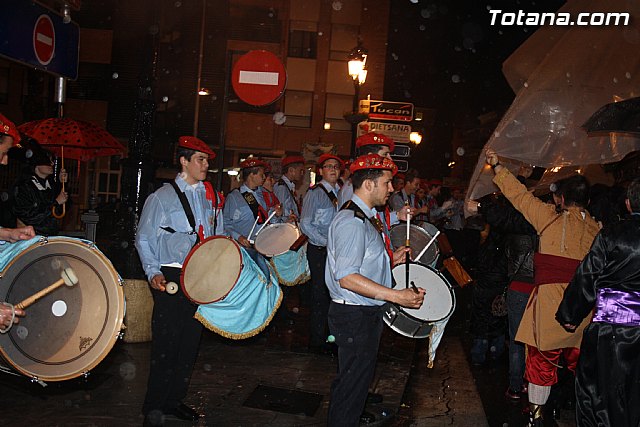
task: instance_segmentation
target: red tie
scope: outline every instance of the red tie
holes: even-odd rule
[[[383,228],[382,232],[383,240],[385,244],[385,248],[389,256],[390,262],[392,265],[393,263],[393,252],[391,248],[391,243],[386,231],[386,224],[381,220],[380,213],[376,211],[376,216],[379,222],[380,221],[382,225],[383,223]]]

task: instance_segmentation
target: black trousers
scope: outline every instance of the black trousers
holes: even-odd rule
[[[328,416],[328,427],[341,426],[350,427],[359,425],[359,418],[365,407],[369,386],[374,376],[381,334],[383,327],[382,306],[359,306],[340,304],[332,302],[329,309],[329,327],[338,347],[338,373],[332,384]]]
[[[326,342],[328,334],[327,316],[331,299],[325,281],[325,266],[327,255],[326,248],[308,244],[307,249],[307,255],[311,276],[311,299],[310,322],[310,346],[321,346]]]
[[[192,372],[196,359],[203,326],[200,322],[193,318],[196,308],[186,297],[180,289],[176,294],[172,295],[152,289],[154,304],[152,319],[152,340],[150,364],[150,371],[145,399],[143,406],[143,414],[158,410],[163,412],[176,407],[181,400],[186,396]],[[163,267],[162,271],[167,281],[180,282],[180,269]]]

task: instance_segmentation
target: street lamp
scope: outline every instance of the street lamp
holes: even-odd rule
[[[357,124],[366,117],[358,113],[359,107],[359,98],[360,86],[365,83],[367,75],[366,63],[368,52],[359,41],[358,44],[350,53],[348,57],[348,71],[353,81],[354,87],[353,108],[351,113],[344,118],[351,124],[352,130],[352,135],[350,151],[350,158],[355,159],[355,143],[357,135]]]

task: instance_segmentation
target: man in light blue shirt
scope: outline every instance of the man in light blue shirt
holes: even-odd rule
[[[208,183],[202,183],[206,178],[209,162],[216,154],[202,141],[192,136],[184,136],[179,138],[176,154],[181,170],[175,180],[148,196],[141,214],[135,241],[135,245],[151,287],[154,300],[152,323],[152,333],[151,366],[143,410],[146,425],[163,425],[165,415],[194,422],[201,416],[182,402],[187,393],[191,374],[197,355],[203,325],[193,318],[196,308],[180,290],[174,295],[165,294],[165,286],[170,281],[179,282],[182,265],[190,251],[197,242],[216,234],[223,234],[224,225],[221,213],[221,198]],[[180,202],[183,194],[186,205]]]
[[[409,249],[405,247],[396,249],[391,260],[381,234],[382,226],[375,218],[374,207],[385,204],[393,189],[391,183],[393,172],[397,169],[393,161],[374,154],[368,154],[355,160],[351,168],[354,193],[351,201],[335,217],[329,229],[325,280],[332,300],[329,311],[329,326],[338,348],[338,373],[332,385],[328,419],[328,426],[357,426],[366,403],[368,388],[374,374],[380,338],[383,325],[381,306],[387,301],[411,308],[420,308],[424,298],[424,290],[406,288],[392,289],[392,279],[391,266],[403,262]]]
[[[304,157],[297,155],[291,155],[282,159],[282,176],[277,182],[274,187],[274,191],[282,206],[283,211],[283,215],[291,220],[297,221],[300,217],[300,208],[299,201],[296,190],[296,186],[303,178],[305,171],[304,165],[305,161]]]
[[[337,200],[337,194],[339,187],[337,183],[342,165],[342,161],[339,157],[328,153],[320,156],[318,163],[319,174],[322,176],[322,180],[307,191],[304,199],[300,225],[302,232],[310,238],[307,247],[307,255],[311,276],[311,305],[309,350],[313,352],[327,353],[331,351],[330,346],[326,344],[327,335],[327,316],[330,300],[324,280],[325,274],[326,250],[328,231],[331,222],[338,209]]]

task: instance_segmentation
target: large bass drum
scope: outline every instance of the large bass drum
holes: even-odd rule
[[[70,238],[61,237],[36,240],[28,246],[23,242],[4,245],[0,252],[0,301],[5,301],[15,305],[60,279],[62,270],[72,268],[79,282],[71,287],[63,286],[40,299],[25,309],[26,315],[5,334],[0,335],[0,365],[0,369],[10,372],[14,371],[39,381],[62,381],[85,375],[101,361],[113,347],[121,332],[125,308],[124,295],[120,278],[110,262],[91,242]]]

